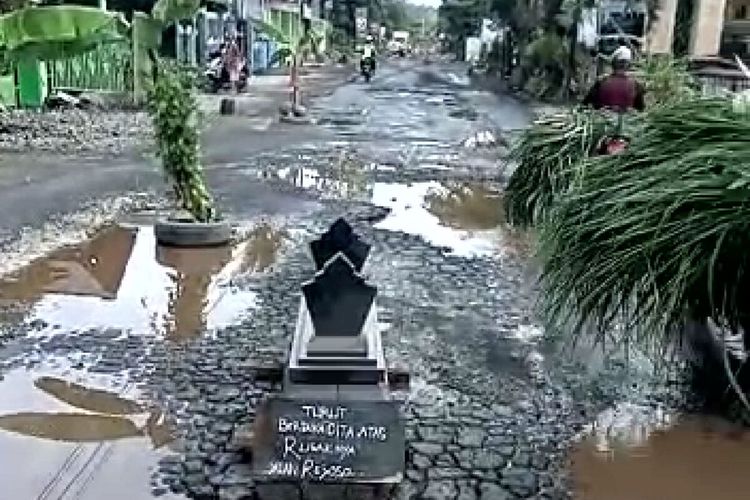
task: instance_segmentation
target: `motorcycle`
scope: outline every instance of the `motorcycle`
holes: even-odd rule
[[[624,128],[624,116],[625,112],[622,111],[617,113],[617,122],[616,131],[612,134],[602,139],[597,148],[597,154],[605,156],[612,155],[624,152],[630,146],[630,138],[623,134]]]
[[[630,143],[629,139],[620,135],[613,135],[603,139],[600,144],[597,152],[601,155],[614,155],[625,151],[628,147]]]
[[[209,90],[213,93],[217,93],[222,89],[231,87],[229,72],[220,53],[212,55],[207,64],[204,75],[208,83]],[[249,72],[246,64],[244,62],[236,85],[237,91],[242,91],[246,88],[249,77]]]
[[[360,64],[361,68],[361,73],[365,81],[369,83],[375,70],[375,60],[371,57],[363,58]]]

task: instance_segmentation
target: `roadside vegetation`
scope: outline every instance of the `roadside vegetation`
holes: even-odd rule
[[[466,38],[479,34],[482,18],[498,20],[497,27],[507,28],[505,35],[489,50],[482,55],[481,61],[489,72],[509,77],[509,84],[526,92],[535,98],[556,101],[574,99],[587,89],[592,79],[601,56],[594,55],[579,43],[578,27],[587,9],[599,5],[597,0],[445,0],[439,9],[439,22],[441,31],[447,35],[449,49],[460,57],[464,57]],[[656,17],[659,0],[646,0],[647,22],[652,22]]]
[[[647,112],[629,114],[620,125],[604,112],[578,109],[539,119],[524,133],[511,151],[517,165],[506,190],[505,209],[508,222],[518,227],[533,227],[539,236],[538,259],[541,266],[541,313],[549,332],[573,343],[582,335],[593,335],[595,341],[609,346],[636,345],[650,353],[657,362],[664,361],[664,349],[682,345],[691,324],[715,325],[750,344],[747,298],[750,263],[747,252],[749,228],[744,215],[750,200],[750,123],[744,104],[731,96],[703,96],[680,59],[658,58],[643,60],[637,68],[649,94]],[[625,151],[611,155],[597,155],[597,146],[618,125],[631,142]],[[743,389],[736,382],[743,365],[730,363],[725,352],[725,371],[737,394],[744,400]]]

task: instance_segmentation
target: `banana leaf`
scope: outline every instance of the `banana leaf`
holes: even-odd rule
[[[192,19],[200,7],[200,0],[158,0],[152,9],[151,14],[153,18],[158,20],[165,24],[170,24],[178,21]]]
[[[132,35],[135,39],[135,46],[145,50],[153,48],[158,48],[161,44],[161,39],[164,26],[159,20],[142,13],[137,13],[134,17]]]
[[[11,59],[33,58],[40,59],[56,59],[69,57],[89,51],[104,43],[122,42],[127,40],[129,26],[121,13],[104,11],[100,9],[80,6],[65,5],[67,6],[28,7],[0,16],[0,46]]]
[[[286,35],[284,32],[272,24],[256,18],[249,18],[248,22],[254,26],[258,30],[265,34],[280,45],[287,46],[290,50],[293,49],[291,40]]]

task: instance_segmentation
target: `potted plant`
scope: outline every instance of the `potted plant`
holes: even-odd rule
[[[231,225],[218,217],[213,199],[206,185],[200,158],[199,133],[198,125],[199,117],[198,106],[194,95],[195,77],[184,68],[162,61],[154,67],[154,82],[147,90],[147,109],[152,120],[157,151],[166,178],[171,184],[176,203],[181,208],[181,213],[157,222],[155,229],[157,242],[164,245],[191,247],[222,245],[229,242],[231,235]]]

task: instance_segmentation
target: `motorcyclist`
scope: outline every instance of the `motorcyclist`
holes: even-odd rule
[[[583,104],[598,109],[607,108],[621,113],[632,109],[642,111],[645,107],[643,86],[627,73],[632,61],[632,50],[623,44],[612,54],[612,73],[595,83],[583,100]]]
[[[370,64],[371,70],[374,71],[376,66],[375,58],[376,56],[375,48],[372,35],[368,35],[364,44],[361,62],[361,68],[364,69],[364,64]]]

